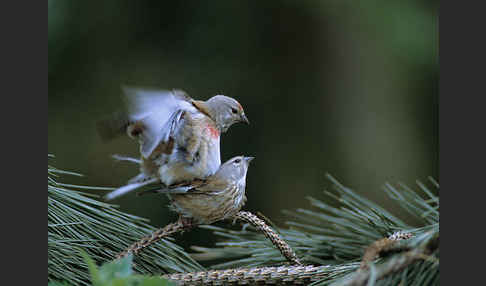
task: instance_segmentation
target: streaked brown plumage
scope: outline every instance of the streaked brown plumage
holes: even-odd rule
[[[237,156],[224,163],[214,175],[210,176],[203,180],[195,180],[189,183],[185,183],[158,190],[157,192],[168,194],[171,202],[170,208],[181,215],[182,218],[190,220],[195,224],[210,224],[216,221],[233,217],[243,206],[247,200],[245,194],[246,180],[246,176],[249,164],[253,157]]]

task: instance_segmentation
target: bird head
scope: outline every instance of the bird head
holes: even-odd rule
[[[222,95],[216,95],[207,100],[206,105],[211,116],[215,121],[217,125],[221,132],[225,132],[234,124],[240,122],[244,123],[249,124],[249,121],[244,112],[243,108],[239,102],[232,98]]]
[[[232,180],[246,182],[246,176],[250,162],[255,158],[253,157],[237,156],[230,159],[221,165],[217,173],[218,176],[227,178],[231,178]]]

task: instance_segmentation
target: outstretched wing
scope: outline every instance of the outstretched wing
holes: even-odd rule
[[[191,103],[191,98],[184,92],[180,90],[155,90],[127,87],[123,87],[130,121],[135,122],[135,126],[138,126],[137,134],[142,140],[142,144],[141,153],[146,159],[161,142],[167,142],[171,134],[175,129],[175,125],[179,122],[184,111],[197,112],[196,108]]]

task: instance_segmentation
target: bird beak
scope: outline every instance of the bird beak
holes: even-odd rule
[[[249,125],[250,123],[248,119],[244,113],[241,115],[241,119],[243,123],[244,122]]]
[[[247,162],[248,163],[249,163],[256,157],[244,157]]]

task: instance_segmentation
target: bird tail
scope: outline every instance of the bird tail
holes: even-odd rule
[[[114,139],[121,136],[121,135],[126,134],[127,128],[132,122],[129,117],[127,112],[119,111],[108,116],[96,122],[96,126],[98,133],[103,141],[106,142]]]

